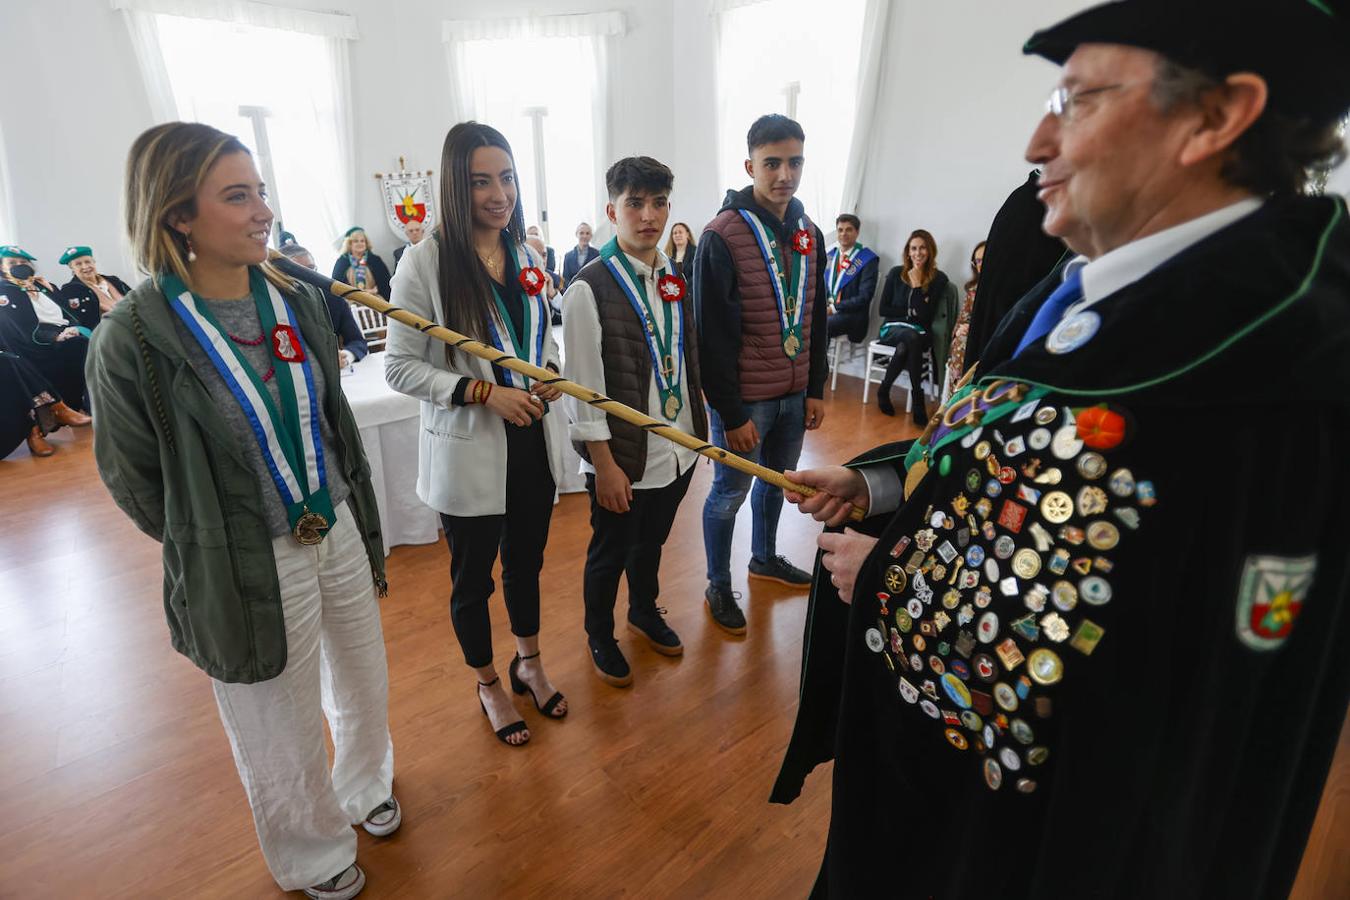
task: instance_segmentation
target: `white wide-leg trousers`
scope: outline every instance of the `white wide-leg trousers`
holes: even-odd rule
[[[278,885],[285,891],[306,888],[339,874],[356,859],[357,839],[352,827],[392,794],[393,756],[387,713],[388,675],[377,597],[366,552],[351,513],[344,503],[337,511],[336,522],[322,543],[307,548],[286,534],[272,542],[281,588],[288,648],[287,665],[279,677],[255,684],[213,683],[219,710],[248,799],[264,858]],[[330,773],[324,739],[324,715],[331,731],[336,752]]]

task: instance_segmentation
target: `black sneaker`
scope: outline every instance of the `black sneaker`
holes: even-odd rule
[[[627,687],[633,682],[632,672],[617,643],[612,639],[606,642],[600,642],[588,638],[588,645],[596,674],[604,682],[614,687]]]
[[[684,648],[677,634],[668,626],[663,617],[665,609],[658,607],[650,611],[637,613],[630,612],[628,620],[628,629],[647,640],[653,650],[667,656],[682,656]]]
[[[784,557],[780,555],[766,561],[760,561],[752,557],[749,564],[749,577],[775,581],[788,586],[797,587],[809,586],[812,580],[811,575],[807,572],[794,566]]]
[[[705,592],[705,604],[714,622],[722,629],[734,635],[743,635],[746,631],[746,618],[735,600],[739,595],[734,592],[710,584]]]

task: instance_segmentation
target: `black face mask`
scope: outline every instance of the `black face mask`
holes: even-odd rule
[[[35,270],[30,266],[23,263],[10,266],[10,274],[12,278],[22,281],[31,278],[35,275]]]

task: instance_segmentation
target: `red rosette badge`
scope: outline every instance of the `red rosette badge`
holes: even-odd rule
[[[686,282],[680,277],[670,274],[665,274],[658,280],[658,291],[663,301],[668,302],[679,302],[686,296]]]
[[[545,274],[537,267],[529,266],[520,271],[518,280],[525,293],[530,296],[536,296],[544,290],[545,284]]]
[[[289,363],[303,362],[306,358],[303,345],[298,334],[291,325],[279,324],[274,327],[272,334],[272,348],[274,356],[281,361]]]
[[[813,251],[814,241],[812,236],[806,229],[799,229],[793,234],[792,241],[792,247],[797,253],[805,255]]]

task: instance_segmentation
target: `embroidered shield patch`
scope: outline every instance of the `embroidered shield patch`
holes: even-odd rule
[[[1291,632],[1312,583],[1317,561],[1315,555],[1299,558],[1253,555],[1246,559],[1240,580],[1236,608],[1236,629],[1238,638],[1250,648],[1262,651],[1274,650],[1281,646]]]

